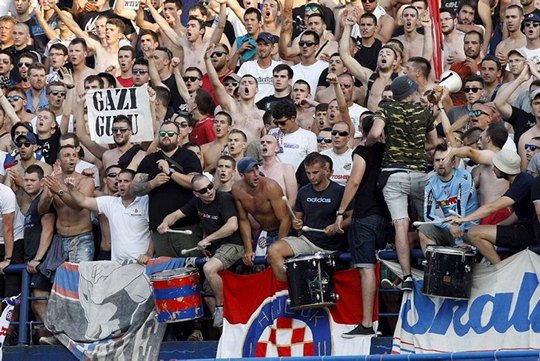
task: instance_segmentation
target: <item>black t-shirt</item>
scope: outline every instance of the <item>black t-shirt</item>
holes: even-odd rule
[[[534,206],[531,200],[531,190],[534,178],[531,174],[522,172],[523,173],[518,174],[510,187],[503,196],[508,197],[515,201],[513,208],[515,213],[518,218],[518,223],[528,226],[532,226],[532,220],[535,215],[535,211]]]
[[[360,184],[354,197],[354,205],[353,218],[364,218],[376,214],[387,217],[389,213],[381,190],[377,185],[377,180],[380,173],[385,146],[383,143],[378,142],[369,147],[360,145],[353,151],[353,162],[356,155],[363,158],[365,162],[365,170]]]
[[[210,235],[218,230],[232,217],[236,217],[237,214],[233,198],[230,193],[221,192],[217,191],[213,202],[209,204],[204,203],[200,198],[196,197],[180,208],[181,212],[187,215],[198,215],[202,224],[203,230],[206,235]],[[207,248],[213,255],[222,243],[228,243],[242,245],[243,243],[237,230],[231,235],[222,239],[211,242],[213,243]]]
[[[375,41],[371,47],[366,47],[362,45],[361,40],[356,42],[356,45],[358,49],[354,55],[354,59],[361,65],[374,71],[376,70],[377,66],[377,61],[379,52],[383,45],[379,39],[375,39]]]
[[[30,28],[31,35],[34,41],[34,46],[36,50],[39,54],[45,54],[46,45],[48,44],[49,40],[45,34],[45,32],[39,24],[35,18],[35,15],[33,15],[29,20],[25,22]],[[57,24],[57,18],[56,13],[48,22],[48,24],[55,28]]]
[[[533,203],[533,207],[535,202],[540,202],[540,177],[535,177],[532,183],[531,192],[531,199]],[[538,221],[538,217],[534,216],[533,217],[533,225],[536,243],[540,243],[540,222]]]
[[[508,119],[504,119],[510,124],[511,124],[514,130],[514,141],[517,147],[520,136],[528,130],[536,125],[536,121],[534,115],[523,110],[519,108],[512,106],[512,114]]]
[[[187,108],[187,104],[180,94],[176,82],[175,75],[173,74],[167,79],[163,80],[163,84],[164,84],[168,87],[170,91],[171,99],[169,105],[175,110],[183,111]]]
[[[149,228],[154,231],[161,223],[164,217],[178,209],[182,205],[186,204],[194,197],[192,191],[181,186],[172,179],[166,183],[156,188],[149,192]],[[202,172],[200,161],[196,155],[191,151],[180,147],[171,158],[183,168],[181,171],[173,164],[169,163],[170,168],[185,174]],[[157,161],[161,159],[165,159],[161,151],[147,155],[141,162],[136,173],[148,174],[148,180],[152,180],[155,176],[161,172],[158,168]],[[175,223],[172,228],[189,226],[198,222],[197,216],[189,216]]]
[[[345,188],[330,180],[330,185],[324,190],[319,192],[314,190],[311,183],[299,189],[295,205],[295,210],[304,214],[304,225],[313,228],[322,229],[335,222],[337,212],[343,196]],[[303,233],[312,243],[325,250],[340,250],[344,248],[345,242],[344,235],[339,234],[329,237],[324,233],[320,232],[310,232]]]
[[[293,39],[300,35],[304,31],[306,30],[306,24],[304,23],[305,15],[305,5],[298,7],[293,9],[293,20],[295,23],[293,30]],[[334,16],[332,10],[327,7],[323,5],[317,4],[321,9],[322,13],[326,26],[327,30],[333,33],[335,29],[335,21]],[[321,45],[322,43],[325,41],[321,41]]]
[[[290,94],[284,97],[278,98],[273,94],[263,98],[256,103],[257,108],[263,110],[263,111],[267,111],[271,109],[273,103],[284,99],[291,99]]]
[[[330,83],[326,80],[328,75],[328,67],[321,72],[321,73],[318,80],[317,87],[321,86],[328,87],[330,86]],[[354,80],[354,84],[356,87],[360,87],[362,85],[360,81],[357,79],[353,78]]]
[[[126,35],[134,33],[135,29],[131,21],[125,18],[119,16],[115,14],[113,10],[110,9],[102,12],[95,11],[87,12],[85,11],[80,14],[77,19],[77,23],[82,30],[92,34],[95,29],[95,23],[98,16],[103,15],[110,19],[113,18],[117,18],[123,21],[126,27],[124,33]]]
[[[37,143],[40,147],[39,149],[44,159],[43,160],[48,164],[52,166],[57,160],[58,153],[60,146],[60,141],[61,133],[58,128],[51,137],[47,139],[39,139],[38,137]]]

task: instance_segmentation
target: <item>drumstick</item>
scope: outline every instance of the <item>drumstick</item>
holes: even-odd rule
[[[307,231],[318,232],[325,233],[325,230],[321,229],[312,228],[307,226],[303,226],[302,229],[302,231],[307,232]]]
[[[194,248],[187,249],[183,249],[181,252],[182,255],[185,255],[191,252],[198,250],[198,247],[192,247]]]
[[[459,218],[463,218],[462,217],[460,214],[453,210],[449,210],[449,214],[450,214]]]
[[[282,198],[286,205],[289,211],[292,216],[292,217],[295,221],[297,218],[295,215],[294,211],[293,210],[288,202],[288,200],[286,196],[284,196],[286,195],[282,196]]]
[[[180,230],[168,229],[167,232],[170,233],[176,233],[188,235],[192,235],[192,230]]]
[[[441,224],[444,222],[442,221],[415,221],[414,223],[413,221],[413,226],[428,225],[436,225]]]

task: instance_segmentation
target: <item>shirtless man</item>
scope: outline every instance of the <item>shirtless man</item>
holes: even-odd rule
[[[259,139],[264,133],[264,124],[262,119],[264,111],[258,109],[255,103],[255,98],[257,91],[257,81],[252,75],[245,75],[240,80],[238,90],[238,100],[228,94],[224,86],[219,79],[218,75],[212,64],[211,60],[209,56],[214,47],[212,45],[205,54],[206,68],[208,72],[209,79],[217,99],[223,110],[230,114],[234,114],[233,125],[236,128],[242,129],[246,134],[249,143]]]
[[[48,176],[44,178],[45,187],[42,196],[38,205],[38,210],[41,215],[48,211],[52,204],[56,210],[57,218],[56,225],[57,233],[60,235],[64,252],[64,259],[73,262],[92,261],[94,254],[94,245],[90,212],[78,206],[70,195],[65,184],[65,179],[69,177],[74,178],[74,184],[76,189],[81,193],[88,197],[93,197],[94,193],[94,183],[93,179],[75,172],[75,168],[77,160],[75,148],[69,145],[60,148],[58,159],[60,160],[61,173],[53,176]]]
[[[23,89],[16,87],[12,87],[7,89],[6,98],[9,101],[15,112],[18,118],[21,121],[25,123],[30,123],[34,116],[33,114],[26,111],[27,98]],[[12,122],[15,122],[12,118]]]
[[[526,145],[530,144],[532,139],[536,137],[540,136],[540,90],[536,90],[532,91],[530,96],[531,102],[531,106],[534,117],[535,115],[536,124],[528,130],[522,134],[523,135],[519,138],[518,147],[518,154],[520,155],[521,161],[520,166],[523,171],[526,171],[528,166],[527,153]]]
[[[20,135],[15,139],[15,143],[19,152],[20,159],[15,166],[12,167],[7,170],[4,184],[11,188],[15,193],[18,205],[25,215],[32,200],[29,194],[26,193],[24,189],[24,174],[26,169],[31,165],[35,164],[40,166],[43,170],[45,175],[48,175],[52,173],[52,168],[50,165],[35,158],[35,152],[37,149],[37,136],[33,133],[29,132],[24,135]]]
[[[214,179],[216,184],[217,190],[224,192],[231,192],[234,181],[237,180],[238,176],[236,170],[236,163],[235,159],[228,155],[222,155],[217,162],[217,166],[216,171],[214,175]]]
[[[358,16],[360,16],[364,13],[370,13],[374,14],[377,18],[378,30],[375,35],[383,44],[387,42],[391,39],[393,33],[396,26],[396,22],[393,17],[386,13],[386,12],[380,5],[378,0],[371,2],[363,2],[362,5],[364,11],[359,13]],[[340,38],[343,39],[344,35]]]
[[[116,148],[105,151],[102,156],[103,166],[105,168],[115,164],[120,164],[123,169],[130,169],[136,171],[141,161],[147,154],[141,149],[139,145],[134,145],[131,141],[131,137],[133,133],[130,119],[122,115],[118,115],[114,120],[112,125],[113,139],[116,145]],[[130,159],[125,159],[121,159],[126,157]],[[127,154],[127,152],[135,154]]]
[[[249,157],[241,159],[237,166],[241,179],[233,185],[232,194],[237,208],[240,232],[244,245],[244,251],[243,260],[246,265],[253,266],[253,262],[255,255],[253,249],[252,228],[247,214],[251,215],[259,224],[262,229],[268,232],[268,238],[274,237],[274,240],[281,239],[288,235],[291,225],[291,219],[285,203],[283,199],[283,190],[277,182],[269,178],[260,176],[259,167],[257,161]]]
[[[155,20],[165,34],[176,44],[182,47],[183,51],[183,68],[184,70],[190,67],[196,67],[206,74],[206,67],[213,68],[212,64],[208,64],[203,61],[203,56],[206,52],[209,45],[218,43],[222,36],[226,23],[226,5],[225,0],[215,0],[220,3],[219,21],[218,25],[210,39],[204,41],[205,27],[204,22],[195,18],[190,18],[187,24],[185,34],[178,34],[167,22],[164,18],[160,16],[150,3],[146,4]]]
[[[105,34],[106,45],[105,45],[91,37],[88,33],[82,30],[75,22],[72,17],[58,7],[55,1],[49,1],[50,6],[54,9],[59,18],[65,23],[76,36],[85,40],[88,49],[93,52],[95,61],[95,70],[98,72],[105,72],[109,66],[114,66],[116,70],[116,75],[120,75],[118,60],[118,51],[120,47],[120,40],[124,37],[125,25],[122,20],[115,18],[108,19],[106,23]]]
[[[213,173],[216,168],[217,162],[227,145],[229,131],[232,127],[232,117],[226,112],[222,111],[215,114],[213,122],[213,127],[216,138],[214,141],[202,145],[201,149],[203,156],[205,166],[204,170]]]
[[[75,38],[69,43],[68,49],[69,59],[73,66],[73,76],[75,84],[75,90],[77,95],[84,93],[84,79],[91,75],[96,75],[98,72],[93,69],[86,66],[85,60],[88,55],[88,50],[87,45],[84,39],[80,38]]]
[[[270,135],[265,135],[260,140],[262,152],[263,163],[260,169],[264,176],[275,180],[282,188],[292,208],[295,205],[298,188],[294,169],[292,165],[286,163],[282,163],[277,159],[276,154],[279,150],[279,145],[276,138]]]
[[[153,6],[149,7],[150,11],[155,10],[151,15],[156,20],[156,15],[164,20],[174,32],[180,35],[185,35],[185,29],[181,23],[182,5],[181,1],[177,0],[165,0],[162,13]],[[146,0],[142,0],[139,5],[136,18],[136,23],[141,29],[150,30],[158,34],[159,38],[159,43],[163,46],[170,49],[176,57],[183,58],[183,54],[182,49],[171,40],[167,34],[165,34],[160,25],[145,20],[145,9],[147,4]]]
[[[391,83],[393,78],[398,75],[394,73],[394,69],[397,62],[397,54],[393,49],[387,46],[383,46],[380,51],[378,57],[378,69],[376,73],[370,69],[362,66],[351,56],[349,42],[352,27],[355,23],[355,19],[348,17],[345,21],[345,25],[342,37],[340,41],[340,55],[345,65],[353,75],[359,79],[364,84],[368,84],[368,94],[366,94],[367,108],[372,111],[376,110],[381,99],[382,93],[385,87]]]
[[[402,42],[404,46],[403,57],[403,62],[405,62],[412,57],[422,56],[431,62],[433,54],[433,43],[431,27],[432,27],[431,19],[427,16],[419,20],[419,18],[418,10],[412,6],[408,6],[403,10],[402,17],[404,24],[404,34],[395,38]],[[417,33],[417,27],[419,21],[420,21],[424,30],[424,35]]]
[[[520,51],[514,49],[509,51],[506,58],[507,64],[506,68],[510,71],[505,72],[505,78],[513,80],[517,79],[527,64],[524,54]],[[518,88],[507,98],[506,102],[507,104],[514,105],[519,96],[524,92],[529,92],[529,88],[533,79],[528,79],[528,80],[520,84]],[[509,81],[501,84],[498,89],[497,93],[501,92],[510,85],[511,81]]]
[[[524,18],[523,14],[523,10],[521,6],[514,4],[507,6],[505,13],[505,23],[508,33],[508,37],[499,43],[496,48],[495,54],[503,67],[508,63],[508,55],[511,50],[520,48],[526,46],[526,36],[521,30],[521,25]]]
[[[296,119],[300,127],[307,130],[311,130],[314,122],[315,107],[318,103],[312,100],[312,96],[311,91],[309,84],[305,81],[300,79],[295,82],[293,86],[292,94],[292,98],[296,106],[297,112],[297,117]]]
[[[227,147],[225,152],[238,162],[244,157],[247,146],[247,139],[246,134],[242,131],[238,129],[232,129],[229,133],[227,139]]]

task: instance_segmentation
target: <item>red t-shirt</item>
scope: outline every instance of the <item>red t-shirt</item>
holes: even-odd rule
[[[202,119],[197,122],[194,128],[190,134],[190,141],[195,143],[200,146],[207,143],[214,141],[216,138],[213,127],[213,117],[208,116],[208,117]]]
[[[202,79],[202,89],[203,89],[209,92],[213,99],[215,105],[218,106],[219,104],[217,98],[215,94],[212,86],[210,82],[208,74],[205,74]],[[225,77],[233,72],[232,70],[229,70],[226,74],[218,78],[223,85],[223,83]]]
[[[131,77],[129,78],[123,78],[119,76],[116,78],[119,84],[123,87],[133,87],[134,85],[133,79]]]

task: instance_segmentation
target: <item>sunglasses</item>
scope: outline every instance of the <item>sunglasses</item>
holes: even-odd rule
[[[540,26],[540,23],[538,22],[534,22],[526,21],[528,22],[524,22],[524,27],[534,26],[533,27],[535,28],[539,26]]]
[[[23,147],[23,146],[27,148],[31,147],[32,145],[32,143],[28,142],[17,142],[16,145],[19,148]]]
[[[224,84],[225,88],[226,86],[230,86],[237,87],[238,86],[238,82],[230,81],[229,82],[225,82]]]
[[[194,82],[200,80],[200,78],[193,76],[184,76],[183,79],[185,82]]]
[[[274,124],[277,126],[284,126],[286,124],[287,120],[283,120],[281,121],[274,121]]]
[[[306,12],[311,11],[319,11],[320,8],[319,5],[315,4],[307,4],[309,5],[305,5],[305,10]]]
[[[18,67],[23,67],[21,66],[29,67],[33,64],[31,63],[24,63],[20,62],[22,63],[18,63]]]
[[[298,43],[300,47],[310,47],[316,44],[315,42],[307,41],[301,41]]]
[[[479,90],[482,90],[482,88],[477,88],[471,87],[469,88],[464,88],[464,92],[467,93],[471,92],[471,91],[476,94]]]
[[[212,58],[216,57],[220,57],[227,54],[228,53],[223,52],[215,51],[217,52],[213,52],[210,56]]]
[[[6,99],[9,101],[17,101],[23,99],[23,97],[19,95],[15,95],[11,96],[7,96]]]
[[[488,115],[489,117],[489,114],[481,110],[476,109],[478,110],[473,110],[469,111],[468,115],[472,118],[474,117],[478,117],[482,115]]]
[[[361,0],[362,3],[373,3],[377,0]]]
[[[338,135],[342,137],[345,137],[349,135],[350,133],[347,131],[341,131],[333,130],[331,133],[332,136],[334,136]]]
[[[160,137],[172,137],[178,134],[177,132],[173,131],[160,131],[159,134]]]
[[[132,72],[134,74],[144,74],[148,73],[148,70],[140,69],[133,69]]]
[[[193,190],[196,192],[200,194],[206,194],[206,193],[214,188],[214,184],[213,183],[209,183],[206,187],[203,188],[198,190]]]
[[[123,134],[129,130],[129,128],[120,128],[114,127],[111,129],[113,133],[115,133],[119,132]]]
[[[525,144],[524,146],[525,150],[529,150],[534,152],[535,151],[539,148],[539,146],[532,144]]]
[[[116,178],[118,175],[118,173],[114,172],[110,172],[112,173],[108,173],[107,176],[107,177],[112,178]]]
[[[332,139],[330,138],[321,137],[317,137],[317,142],[320,143],[324,143],[328,144],[332,142]]]
[[[66,96],[66,92],[60,91],[52,91],[50,92],[49,93],[49,94],[55,96],[59,96],[63,97]]]

